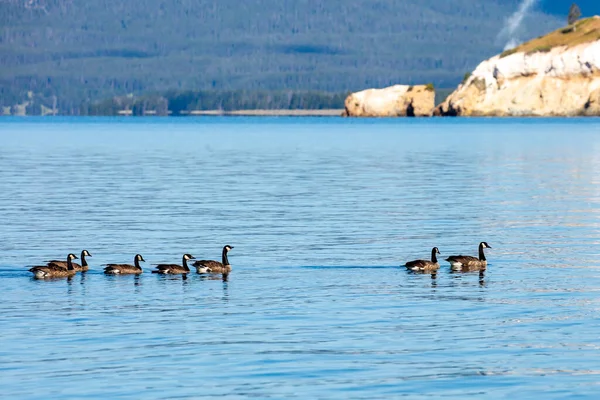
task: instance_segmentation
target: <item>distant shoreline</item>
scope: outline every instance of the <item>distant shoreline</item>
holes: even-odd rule
[[[307,116],[341,116],[345,109],[291,109],[287,110],[283,109],[255,109],[253,110],[234,110],[230,111],[216,110],[200,110],[185,112],[181,112],[180,115],[183,116],[189,115],[190,116],[300,116],[298,117]]]

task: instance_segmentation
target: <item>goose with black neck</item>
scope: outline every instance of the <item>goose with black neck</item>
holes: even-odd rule
[[[228,259],[228,252],[235,247],[229,245],[223,246],[222,255],[222,262],[211,260],[199,260],[194,262],[193,266],[196,267],[197,273],[201,274],[208,273],[214,273],[229,274],[231,271],[231,266]]]
[[[451,256],[446,259],[450,264],[452,270],[459,271],[468,271],[485,270],[487,267],[487,261],[484,252],[484,248],[492,248],[485,242],[481,242],[479,245],[479,257],[467,256],[459,255],[455,256]]]
[[[36,279],[53,278],[71,277],[75,275],[77,271],[75,269],[72,260],[77,258],[74,254],[70,253],[67,257],[66,263],[66,268],[64,268],[55,264],[51,264],[44,266],[35,266],[28,270],[33,273]]]
[[[406,268],[412,271],[419,272],[436,272],[439,268],[439,264],[437,258],[437,254],[440,254],[438,247],[433,247],[431,251],[431,261],[427,260],[418,260],[410,261],[405,264]]]
[[[182,256],[182,265],[172,264],[160,264],[156,266],[156,270],[153,270],[152,273],[163,274],[175,275],[180,274],[187,275],[190,271],[190,270],[187,264],[187,260],[194,260],[195,258],[191,254],[187,253]]]

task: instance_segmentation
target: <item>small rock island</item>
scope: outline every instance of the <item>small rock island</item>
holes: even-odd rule
[[[397,85],[381,89],[369,89],[350,94],[345,101],[345,107],[344,116],[359,117],[389,117],[418,116],[427,117],[432,115],[435,104],[435,91],[433,85],[423,85],[412,86],[404,85]]]

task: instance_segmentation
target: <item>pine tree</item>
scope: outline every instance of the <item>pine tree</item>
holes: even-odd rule
[[[579,7],[576,3],[573,3],[570,8],[568,16],[568,25],[573,25],[581,16],[581,11]]]

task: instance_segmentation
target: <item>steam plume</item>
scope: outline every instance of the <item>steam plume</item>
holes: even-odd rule
[[[539,0],[523,0],[518,9],[507,19],[503,28],[498,36],[499,39],[507,41],[503,50],[511,49],[517,46],[520,42],[517,36],[517,34],[521,26],[524,19]]]

